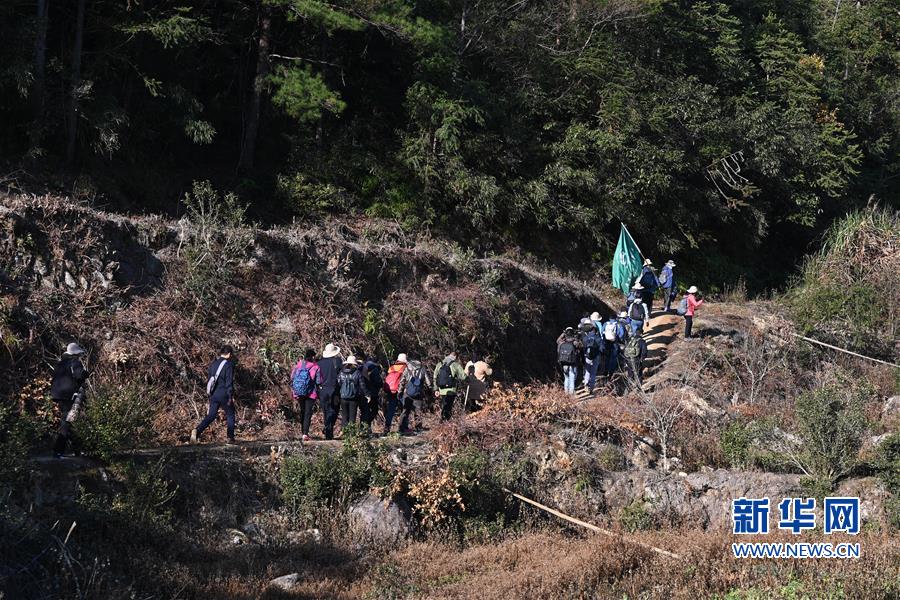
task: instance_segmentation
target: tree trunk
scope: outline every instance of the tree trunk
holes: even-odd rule
[[[67,112],[67,132],[66,163],[71,165],[75,158],[78,111],[78,90],[81,84],[81,64],[86,4],[86,0],[78,0],[74,42],[73,47],[70,83]]]
[[[33,120],[29,134],[29,155],[34,156],[40,144],[44,125],[45,92],[46,41],[48,22],[49,0],[36,0],[36,30],[33,63],[34,78],[31,95]]]
[[[269,70],[270,35],[271,21],[271,9],[260,0],[258,4],[259,18],[259,33],[256,72],[250,102],[249,113],[242,143],[238,166],[238,171],[247,171],[253,168],[255,151],[258,135],[262,96]]]

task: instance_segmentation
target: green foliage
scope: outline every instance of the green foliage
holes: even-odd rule
[[[329,183],[316,183],[309,180],[307,176],[301,173],[296,173],[292,175],[278,175],[276,186],[276,194],[283,202],[289,213],[302,217],[310,217],[343,208],[343,190]]]
[[[819,480],[831,482],[848,473],[855,464],[867,423],[864,413],[864,401],[871,391],[864,387],[856,391],[848,386],[840,387],[835,383],[801,395],[795,402],[797,428],[796,432],[802,442],[793,458],[807,476]]]
[[[0,406],[0,494],[4,491],[7,486],[14,486],[21,478],[25,472],[27,453],[34,433],[31,425],[26,418],[15,410],[11,403],[3,402]]]
[[[156,18],[152,17],[145,21],[132,25],[122,26],[121,30],[128,34],[135,34],[146,33],[159,42],[166,49],[174,47],[216,40],[218,36],[209,23],[208,18],[204,15],[192,16],[192,9],[188,7],[176,7],[171,15]]]
[[[878,472],[879,478],[890,495],[885,506],[891,526],[896,530],[900,530],[900,433],[892,433],[878,445],[874,466]]]
[[[272,98],[272,102],[300,124],[308,123],[319,119],[323,111],[338,115],[346,108],[346,103],[341,99],[339,94],[328,87],[320,75],[313,72],[311,66],[279,66],[270,78],[274,91]]]
[[[384,448],[359,435],[355,428],[349,427],[344,431],[344,443],[340,452],[325,451],[316,455],[308,456],[297,455],[286,458],[280,469],[280,483],[282,490],[282,498],[294,517],[302,520],[315,508],[322,505],[345,507],[353,500],[373,488],[384,487],[390,480],[390,475],[379,463],[384,453]]]
[[[627,506],[621,509],[618,516],[618,520],[623,529],[631,533],[651,529],[654,524],[653,518],[648,510],[646,501],[635,499]]]
[[[133,382],[121,385],[105,384],[96,386],[84,402],[81,415],[76,423],[77,433],[83,444],[83,450],[87,453],[109,461],[119,452],[129,448],[140,447],[153,439],[152,424],[159,409],[157,391],[138,382]]]

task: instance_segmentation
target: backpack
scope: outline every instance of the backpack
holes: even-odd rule
[[[563,365],[576,365],[578,352],[574,342],[574,340],[566,339],[559,345],[558,352],[558,362]]]
[[[405,390],[405,396],[414,399],[418,399],[422,397],[424,383],[424,379],[421,368],[408,380]]]
[[[626,305],[630,305],[641,298],[641,297],[638,291],[633,290],[628,293],[626,300]]]
[[[644,320],[645,315],[642,309],[642,303],[638,301],[634,301],[631,305],[629,309],[629,317],[633,320]]]
[[[584,338],[584,342],[587,358],[592,360],[598,356],[601,352],[603,339],[598,335],[596,331],[587,334]]]
[[[357,386],[353,372],[342,370],[338,377],[340,396],[341,400],[353,400],[358,397]]]
[[[309,364],[303,359],[295,370],[291,382],[291,388],[294,394],[299,397],[307,397],[315,390],[315,383],[311,375]]]
[[[677,313],[682,316],[686,315],[688,308],[688,301],[686,296],[680,302],[677,309]]]
[[[384,384],[390,393],[395,394],[399,392],[399,383],[403,373],[406,369],[407,365],[403,363],[398,363],[390,366]]]
[[[662,270],[659,280],[662,287],[670,287],[671,277],[672,273],[670,269],[667,267]]]
[[[615,320],[610,320],[604,325],[603,330],[603,337],[608,341],[615,341],[616,335],[617,324]]]
[[[218,379],[222,371],[227,360],[223,358],[220,362],[214,375],[210,377],[207,383],[207,392],[208,396],[212,396],[217,384]]]
[[[439,389],[453,388],[455,384],[452,373],[451,367],[451,363],[444,362],[440,368],[436,380],[436,384]]]
[[[640,355],[640,339],[636,336],[630,339],[626,346],[624,350],[624,354],[626,358],[631,359],[637,359]]]
[[[381,371],[381,367],[379,364],[372,362],[366,362],[363,367],[363,376],[365,380],[367,389],[372,391],[377,390],[382,388],[384,383],[382,379]]]

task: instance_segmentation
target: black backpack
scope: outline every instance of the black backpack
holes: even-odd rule
[[[584,337],[584,341],[586,356],[587,358],[592,360],[598,356],[603,350],[603,339],[595,329],[593,332],[589,333]]]
[[[566,339],[559,345],[558,352],[558,362],[562,365],[575,365],[578,361],[578,351],[573,339]]]
[[[644,312],[642,308],[642,302],[636,301],[631,304],[629,311],[629,317],[634,320],[644,320]]]
[[[355,373],[352,371],[342,370],[338,377],[340,398],[343,400],[354,400],[359,396],[355,378]]]
[[[451,363],[447,363],[443,363],[438,372],[436,383],[438,388],[441,389],[451,388],[455,385],[452,374]]]

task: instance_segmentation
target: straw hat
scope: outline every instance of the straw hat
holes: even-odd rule
[[[87,353],[77,342],[73,342],[68,344],[66,350],[66,354],[73,355],[79,355]]]
[[[632,288],[634,290],[643,290],[644,288],[640,282],[638,282],[640,281],[636,282]]]
[[[593,321],[599,321],[602,319],[600,314],[599,313],[595,311],[590,316],[590,320]]]
[[[405,364],[408,363],[408,359],[406,354],[404,353],[399,353],[397,357],[396,362]]]
[[[355,356],[350,354],[344,362],[345,365],[351,365],[358,366],[358,364]]]
[[[618,317],[621,318],[627,318],[627,312],[625,311],[623,311],[619,313]]]
[[[698,292],[698,288],[695,286],[690,286],[687,291],[688,294],[694,294]]]
[[[331,358],[337,356],[341,353],[340,347],[332,343],[328,343],[325,348],[322,355],[323,358]]]
[[[645,259],[643,265],[646,266],[650,266],[653,264],[651,260],[649,259]]]
[[[675,267],[676,265],[676,263],[671,259],[667,261],[666,265],[670,267]]]

